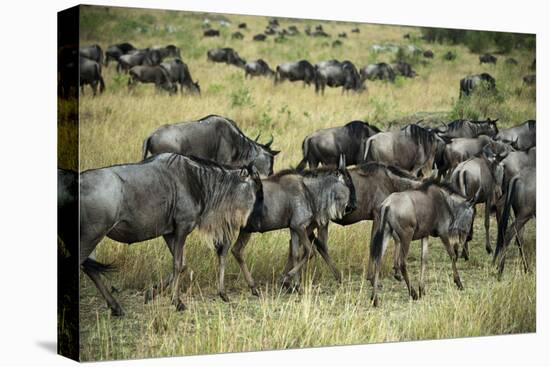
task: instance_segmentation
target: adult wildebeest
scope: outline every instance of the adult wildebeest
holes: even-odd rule
[[[487,63],[497,64],[497,57],[493,55],[489,54],[482,54],[484,55],[480,55],[479,58],[480,64]]]
[[[187,155],[193,155],[231,166],[243,166],[252,163],[261,174],[266,176],[272,174],[274,158],[279,152],[271,149],[272,140],[264,145],[247,137],[238,127],[235,122],[225,117],[214,115],[209,115],[197,121],[193,121],[161,126],[145,139],[143,144],[142,157],[146,158],[148,154],[154,155],[166,152],[172,152]]]
[[[237,31],[237,32],[232,33],[231,37],[232,39],[236,39],[240,40],[244,39],[244,35],[240,32]]]
[[[480,74],[467,76],[460,80],[460,85],[459,98],[462,98],[464,96],[468,96],[476,89],[480,87],[484,87],[488,91],[496,91],[496,83],[494,78],[490,74],[486,73]]]
[[[533,147],[526,151],[512,151],[508,153],[501,163],[502,163],[504,173],[503,176],[503,192],[506,193],[508,184],[512,177],[520,173],[521,170],[529,167],[536,168],[536,147]]]
[[[489,118],[486,120],[482,120],[478,121],[461,119],[455,120],[449,123],[443,127],[435,128],[436,133],[443,138],[448,140],[454,138],[473,138],[482,135],[486,135],[490,137],[493,137],[499,133],[499,130],[496,123],[497,123],[498,119],[492,120]]]
[[[165,46],[156,46],[150,49],[153,51],[158,51],[160,54],[161,59],[164,59],[168,57],[172,57],[181,59],[181,53],[179,48],[174,45],[169,45]]]
[[[168,72],[163,66],[153,66],[139,65],[132,67],[129,71],[129,75],[128,86],[131,90],[138,82],[143,83],[153,83],[158,90],[162,89],[169,92],[170,95],[177,93],[177,84],[172,83],[170,74]]]
[[[525,272],[529,271],[523,250],[523,239],[524,225],[532,218],[536,217],[536,169],[533,167],[529,167],[522,170],[515,176],[510,181],[506,195],[506,199],[501,220],[499,224],[497,242],[493,262],[498,264],[498,278],[501,278],[504,268],[506,255],[510,241],[515,237],[520,251]],[[515,219],[511,226],[508,227],[510,212],[513,208]]]
[[[447,61],[451,61],[456,59],[456,53],[451,51],[447,51],[443,56],[443,59]]]
[[[243,22],[244,23],[239,23],[238,26],[239,29],[245,29],[247,28],[247,24]]]
[[[319,64],[315,65],[315,87],[316,93],[324,94],[325,86],[334,87],[342,86],[342,93],[351,90],[358,92],[362,92],[365,88],[363,84],[364,82],[360,76],[354,64],[349,61],[345,61],[341,63],[336,60],[330,60]]]
[[[219,30],[213,29],[208,29],[204,31],[203,34],[204,37],[219,37],[220,35],[220,34]]]
[[[392,65],[392,69],[399,75],[409,78],[413,78],[417,75],[410,64],[405,62],[400,61],[395,64]]]
[[[375,161],[393,165],[408,171],[415,175],[419,176],[425,170],[431,170],[434,162],[443,154],[445,143],[432,129],[424,128],[416,124],[410,124],[396,131],[385,132],[379,133],[367,139],[365,143],[364,158],[365,162]]]
[[[139,163],[113,166],[85,171],[80,176],[80,262],[82,269],[91,279],[107,302],[114,315],[120,316],[124,314],[123,309],[103,284],[100,274],[113,268],[88,258],[90,254],[105,236],[122,243],[133,244],[162,236],[173,256],[173,273],[161,283],[161,289],[171,283],[173,293],[172,300],[178,310],[184,310],[185,306],[181,300],[179,279],[186,267],[184,248],[186,237],[197,227],[210,238],[215,245],[219,261],[219,293],[224,299],[224,286],[223,277],[226,254],[239,229],[245,225],[254,205],[261,205],[261,181],[251,168],[229,170],[212,162],[176,154],[162,154]]]
[[[113,45],[109,46],[105,52],[105,66],[109,66],[108,65],[110,61],[114,61],[118,62],[119,58],[123,55],[127,54],[131,51],[135,51],[135,47],[132,44],[128,43],[120,43]]]
[[[310,169],[317,168],[318,164],[327,165],[336,165],[341,154],[343,154],[348,165],[355,165],[363,160],[361,150],[364,140],[380,132],[377,127],[366,122],[356,120],[350,122],[343,126],[323,129],[318,130],[307,136],[303,141],[302,146],[303,158],[296,168],[301,172],[308,164]]]
[[[103,52],[100,46],[96,44],[91,46],[80,47],[79,51],[79,55],[86,58],[94,61],[101,65],[104,61],[104,57]]]
[[[232,252],[240,266],[246,281],[254,295],[258,295],[255,282],[243,258],[243,251],[253,233],[262,233],[282,229],[289,228],[291,236],[289,256],[287,266],[283,273],[283,285],[289,287],[291,278],[295,277],[296,285],[299,286],[300,269],[308,260],[312,254],[313,249],[310,240],[310,236],[316,228],[325,242],[317,245],[320,253],[329,264],[337,279],[340,279],[340,274],[328,256],[326,237],[330,220],[341,218],[355,208],[356,203],[354,186],[345,167],[345,159],[341,156],[338,168],[330,167],[324,167],[316,170],[300,172],[293,170],[284,170],[262,180],[263,194],[263,205],[254,207],[247,224],[241,231],[233,248]],[[299,259],[300,246],[305,249],[305,254]]]
[[[363,80],[367,79],[372,80],[389,80],[393,82],[395,79],[396,74],[392,67],[386,63],[379,63],[375,64],[370,64],[361,69],[360,72],[361,77]]]
[[[347,38],[347,36],[346,32],[341,32],[343,33],[339,33],[338,36],[340,38]]]
[[[519,125],[510,128],[502,129],[495,135],[495,140],[499,140],[512,145],[515,149],[520,150],[527,150],[536,145],[536,120],[528,120],[523,123]]]
[[[433,58],[434,56],[434,54],[432,50],[427,50],[423,52],[423,56],[426,58]]]
[[[200,86],[197,79],[197,82],[193,82],[188,66],[184,62],[179,59],[175,59],[169,62],[165,62],[161,63],[160,67],[164,68],[167,72],[172,83],[180,85],[180,92],[184,93],[183,92],[183,87],[187,88],[189,92],[201,95],[200,94]]]
[[[300,80],[304,82],[304,86],[309,85],[315,82],[316,76],[316,72],[314,67],[311,63],[306,60],[300,60],[300,61],[284,63],[277,66],[276,70],[275,79],[275,84],[279,83],[285,80],[288,80],[292,82]]]
[[[232,48],[218,48],[216,49],[212,49],[207,52],[207,60],[214,62],[221,62],[233,65],[239,67],[243,68],[247,62],[240,57],[238,53]]]
[[[97,93],[98,84],[99,86],[99,92],[102,93],[105,89],[105,84],[102,75],[101,68],[101,64],[95,61],[88,59],[84,57],[79,57],[79,85],[83,94],[85,85],[89,84],[91,86],[94,97]]]
[[[354,28],[350,31],[353,33],[360,33],[360,29],[358,28]]]
[[[523,79],[523,83],[526,85],[536,85],[536,74],[529,74],[531,75],[524,76]]]
[[[244,68],[245,72],[245,78],[249,77],[251,78],[255,76],[260,76],[275,77],[275,73],[263,59],[257,59],[259,60],[251,61],[246,63]]]
[[[130,53],[120,56],[118,60],[117,70],[122,70],[128,72],[132,67],[141,65],[148,66],[155,66],[159,65],[162,61],[161,52],[158,50],[154,50],[147,48],[147,49],[130,51]]]
[[[379,305],[378,293],[378,283],[382,260],[390,237],[394,239],[398,256],[399,266],[410,296],[414,301],[425,294],[424,275],[427,261],[429,236],[439,237],[442,241],[452,262],[454,283],[461,291],[463,287],[456,265],[459,248],[464,242],[472,227],[474,212],[474,200],[467,200],[447,185],[442,185],[429,181],[422,184],[419,189],[393,193],[386,198],[380,206],[379,219],[372,242],[371,251],[374,267],[374,275],[372,299],[374,307]],[[421,240],[421,263],[419,293],[411,285],[407,271],[406,262],[410,244],[414,240]]]
[[[257,34],[253,36],[253,40],[256,41],[265,41],[267,37],[265,34]]]

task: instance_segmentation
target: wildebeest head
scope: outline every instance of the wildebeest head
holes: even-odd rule
[[[456,251],[459,246],[463,246],[472,228],[475,214],[474,207],[481,192],[481,187],[477,192],[475,196],[468,200],[457,194],[452,194],[447,197],[447,201],[452,212],[453,216],[451,223],[449,227],[449,232],[451,243],[455,248]]]
[[[332,170],[329,175],[326,176],[323,182],[323,188],[317,193],[320,197],[321,205],[327,208],[326,214],[328,215],[328,218],[323,218],[320,222],[331,220],[338,220],[355,209],[357,206],[357,200],[355,194],[355,189],[350,175],[346,168],[345,157],[344,155],[340,155],[338,167]]]
[[[255,140],[256,144],[256,156],[251,163],[261,172],[267,172],[268,176],[273,174],[274,157],[281,152],[279,151],[270,149],[273,142],[273,135],[268,143],[262,144],[257,142],[260,136],[259,134]]]

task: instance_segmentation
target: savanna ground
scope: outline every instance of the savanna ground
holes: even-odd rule
[[[497,65],[479,65],[478,56],[464,46],[423,42],[418,28],[310,20],[280,19],[281,27],[296,24],[302,33],[277,44],[271,35],[265,42],[252,42],[252,36],[263,31],[268,18],[233,15],[212,15],[150,10],[84,7],[81,14],[81,45],[99,43],[104,50],[112,43],[129,42],[140,48],[156,45],[174,44],[181,48],[182,56],[202,88],[202,97],[187,95],[170,96],[156,91],[152,85],[141,85],[129,94],[126,75],[117,75],[114,65],[102,68],[107,87],[105,93],[94,98],[88,88],[80,100],[80,170],[140,160],[142,140],[161,124],[197,119],[210,114],[219,114],[234,119],[249,137],[262,133],[261,142],[274,135],[274,148],[283,151],[276,157],[275,170],[298,164],[303,137],[317,129],[341,125],[357,118],[387,129],[423,118],[436,125],[458,117],[499,118],[499,126],[510,126],[535,117],[535,89],[522,86],[522,77],[527,74],[535,51],[515,50],[500,56]],[[230,255],[226,272],[226,285],[231,302],[226,304],[216,296],[217,264],[215,253],[194,232],[185,244],[189,271],[185,275],[187,311],[177,314],[166,295],[144,305],[142,292],[171,271],[171,257],[162,238],[128,246],[104,238],[98,249],[98,260],[116,264],[120,269],[106,280],[120,291],[115,294],[127,312],[124,318],[114,318],[88,277],[81,275],[81,359],[97,360],[244,351],[531,332],[535,332],[535,221],[528,224],[525,236],[528,260],[533,271],[523,275],[516,249],[511,252],[503,280],[497,282],[490,258],[485,251],[482,218],[477,216],[470,260],[457,263],[466,289],[459,292],[453,284],[450,260],[439,240],[431,238],[426,297],[418,301],[409,301],[404,283],[395,281],[391,275],[391,246],[384,263],[380,308],[374,309],[369,303],[370,285],[365,279],[371,222],[345,227],[330,226],[329,251],[344,276],[342,285],[337,284],[319,255],[311,261],[303,278],[303,294],[289,294],[279,291],[279,278],[287,257],[289,234],[285,231],[253,235],[244,256],[261,288],[261,298],[252,297],[237,264]],[[327,88],[325,96],[316,96],[312,87],[287,82],[275,87],[272,80],[261,78],[245,80],[243,71],[233,66],[206,62],[206,50],[216,47],[233,47],[245,60],[264,58],[273,69],[279,63],[305,58],[314,63],[332,58],[352,60],[359,68],[371,62],[393,62],[395,54],[370,52],[371,44],[385,42],[400,45],[412,44],[434,51],[436,57],[425,64],[413,59],[418,76],[413,79],[398,78],[396,83],[368,82],[368,93],[341,95],[340,89]],[[498,95],[478,95],[465,102],[458,102],[459,80],[466,75],[486,71],[496,78]],[[420,248],[413,242],[408,262],[413,284],[418,285]],[[302,34],[306,24],[321,24],[333,38],[311,38]],[[201,24],[206,16],[221,33],[220,38],[203,38]],[[230,39],[240,21],[248,24],[244,40]],[[341,47],[330,47],[339,32],[348,33]],[[450,49],[458,55],[455,61],[445,61],[441,56]],[[519,66],[507,66],[503,61],[509,55],[519,60]],[[496,237],[495,220],[490,222],[493,247]],[[228,29],[217,25],[220,18],[232,22]],[[60,140],[71,138],[61,123]],[[72,165],[60,150],[60,165]],[[350,33],[357,26],[361,33]],[[409,32],[413,39],[402,39]],[[495,51],[494,45],[485,51]]]

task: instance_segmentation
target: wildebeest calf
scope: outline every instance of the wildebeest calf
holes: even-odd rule
[[[141,65],[132,67],[129,71],[129,75],[128,86],[131,90],[138,82],[143,83],[150,83],[154,84],[157,89],[161,89],[167,91],[171,94],[177,93],[177,85],[171,82],[171,78],[167,70],[161,66],[152,66]]]
[[[484,55],[480,55],[479,58],[480,64],[487,63],[497,64],[497,57],[493,55],[489,54],[482,54]]]

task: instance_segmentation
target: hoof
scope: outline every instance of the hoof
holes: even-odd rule
[[[111,293],[115,294],[116,293],[120,293],[120,290],[117,288],[113,286],[111,286]]]
[[[403,279],[401,275],[396,273],[394,275],[395,280],[400,281],[404,280]]]
[[[151,301],[153,300],[154,296],[154,291],[153,289],[149,289],[145,291],[144,298],[144,303],[146,304]]]
[[[418,292],[419,298],[420,298],[426,295],[425,289],[424,288],[420,286],[419,289],[419,294]]]
[[[186,306],[185,305],[182,301],[178,301],[176,305],[176,311],[178,312],[182,312],[186,310]]]
[[[372,299],[372,303],[373,307],[379,307],[380,305],[380,301],[378,297],[379,296],[377,296]]]
[[[413,288],[411,288],[411,290],[410,294],[412,299],[414,300],[418,300],[419,298],[419,297],[415,289]]]
[[[486,247],[486,250],[488,254],[492,254],[493,251],[491,247],[489,246],[490,247]]]
[[[464,290],[464,288],[460,280],[456,281],[455,280],[456,287],[457,285],[458,290]]]
[[[121,306],[119,306],[110,310],[113,316],[119,317],[123,317],[125,314],[125,313]]]
[[[257,297],[261,297],[260,296],[258,289],[256,287],[252,287],[251,290],[252,295]]]
[[[219,295],[222,300],[227,303],[231,302],[230,301],[226,293],[224,292],[219,292]]]

